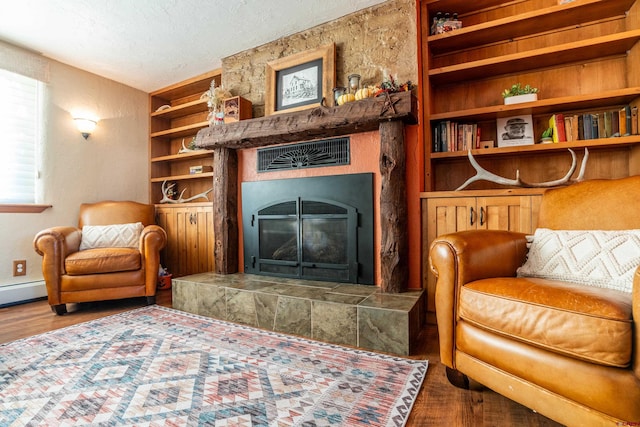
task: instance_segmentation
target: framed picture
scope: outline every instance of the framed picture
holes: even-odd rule
[[[532,115],[522,115],[520,116],[516,116],[497,119],[497,133],[498,147],[503,147],[525,145],[531,145],[535,143],[534,135]]]
[[[265,115],[270,115],[278,113],[296,111],[319,106],[323,98],[332,100],[332,91],[335,81],[335,44],[330,44],[318,48],[306,51],[273,61],[268,62],[266,66],[266,86]]]

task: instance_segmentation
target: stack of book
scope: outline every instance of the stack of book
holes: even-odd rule
[[[614,110],[577,114],[553,114],[549,120],[549,127],[553,129],[553,142],[558,142],[596,139],[617,137],[635,135],[639,135],[638,107],[625,106],[619,109]]]
[[[477,124],[466,124],[449,121],[443,121],[435,124],[433,128],[432,152],[442,152],[465,151],[469,149],[479,148],[480,144],[480,129]]]

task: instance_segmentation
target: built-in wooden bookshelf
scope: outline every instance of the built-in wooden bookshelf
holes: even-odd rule
[[[206,99],[201,99],[202,94],[208,90],[213,79],[220,85],[221,71],[215,70],[150,93],[150,200],[157,204],[163,197],[161,188],[164,181],[175,183],[178,194],[185,189],[184,198],[188,198],[212,188],[212,173],[190,174],[190,167],[199,165],[212,166],[212,151],[206,150],[178,154],[183,145],[188,146],[199,130],[209,125],[207,118],[209,113]],[[200,203],[204,200],[198,200],[193,203]]]
[[[458,0],[422,0],[421,5],[422,69],[426,159],[425,188],[429,191],[453,190],[474,173],[466,158],[467,152],[434,152],[432,142],[432,126],[444,120],[478,124],[482,141],[496,141],[496,119],[503,117],[532,114],[535,139],[547,128],[549,116],[556,113],[573,114],[611,110],[628,105],[640,105],[640,7],[637,0],[577,0],[562,5],[558,0],[534,0],[510,1],[480,0],[469,2]],[[571,148],[580,153],[587,147],[590,153],[585,178],[610,178],[640,173],[640,136],[632,135],[620,138],[605,138],[567,143],[483,149],[474,150],[473,155],[483,166],[500,175],[513,177],[517,169],[529,181],[537,182],[554,179],[563,175],[572,160],[565,149]],[[500,92],[518,82],[539,88],[539,101],[505,106]],[[431,19],[439,12],[457,12],[464,28],[444,34],[429,35]],[[481,182],[474,184],[473,189],[497,188],[496,184]]]
[[[213,172],[191,173],[191,167],[202,166],[204,170],[213,166],[213,155],[211,150],[202,150],[179,153],[184,144],[187,148],[200,129],[209,126],[207,100],[201,97],[209,88],[214,79],[217,85],[221,85],[221,70],[215,70],[150,93],[150,133],[149,144],[150,180],[149,189],[151,202],[156,204],[156,216],[158,224],[164,228],[168,237],[167,245],[162,253],[162,264],[176,277],[214,270],[213,247],[214,238],[213,225],[213,205],[211,194],[186,203],[158,203],[163,199],[162,189],[163,183],[173,183],[178,196],[184,191],[183,198],[187,199],[211,189],[213,185]]]

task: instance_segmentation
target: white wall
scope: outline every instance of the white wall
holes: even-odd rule
[[[43,163],[40,169],[41,203],[54,206],[39,214],[0,213],[0,304],[47,295],[42,281],[41,258],[33,249],[33,238],[38,231],[54,225],[76,225],[80,203],[104,200],[131,200],[148,203],[148,95],[144,92],[55,61],[50,62],[50,80],[45,89],[45,107],[43,146]],[[75,127],[71,114],[77,110],[85,110],[95,114],[100,120],[96,129],[86,142]],[[12,277],[13,260],[27,260],[27,276]]]

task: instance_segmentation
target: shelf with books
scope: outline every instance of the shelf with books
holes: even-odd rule
[[[437,159],[439,154],[460,151],[465,152],[469,149],[488,149],[496,147],[502,148],[513,145],[517,146],[526,145],[531,146],[530,150],[537,151],[546,145],[539,143],[545,136],[549,136],[549,143],[611,139],[630,136],[638,136],[640,127],[638,111],[638,105],[626,105],[604,106],[600,105],[596,110],[562,111],[555,110],[553,114],[527,114],[491,117],[485,121],[471,122],[467,120],[460,122],[452,120],[432,121],[431,157]]]
[[[561,65],[586,61],[607,56],[622,55],[631,49],[640,39],[640,29],[628,31],[541,48],[503,55],[431,69],[428,74],[432,84],[443,85],[468,80],[479,79],[504,74],[510,74]]]
[[[640,145],[640,136],[636,135],[632,136],[611,138],[605,138],[586,140],[581,140],[570,142],[528,145],[507,147],[483,148],[471,150],[473,157],[488,157],[532,153],[547,153],[561,150],[591,148],[589,149],[624,147],[630,147]],[[431,159],[437,160],[468,157],[468,151],[455,151],[453,152],[439,152],[431,154]]]
[[[624,14],[633,5],[634,0],[586,0],[542,8],[495,20],[481,22],[474,24],[472,18],[463,18],[463,28],[452,32],[430,36],[428,42],[431,49],[434,54],[444,53],[448,51],[466,49],[507,39],[513,39],[560,28],[572,26],[586,22],[596,21]],[[460,12],[456,4],[449,8]],[[471,25],[467,24],[470,19]]]

